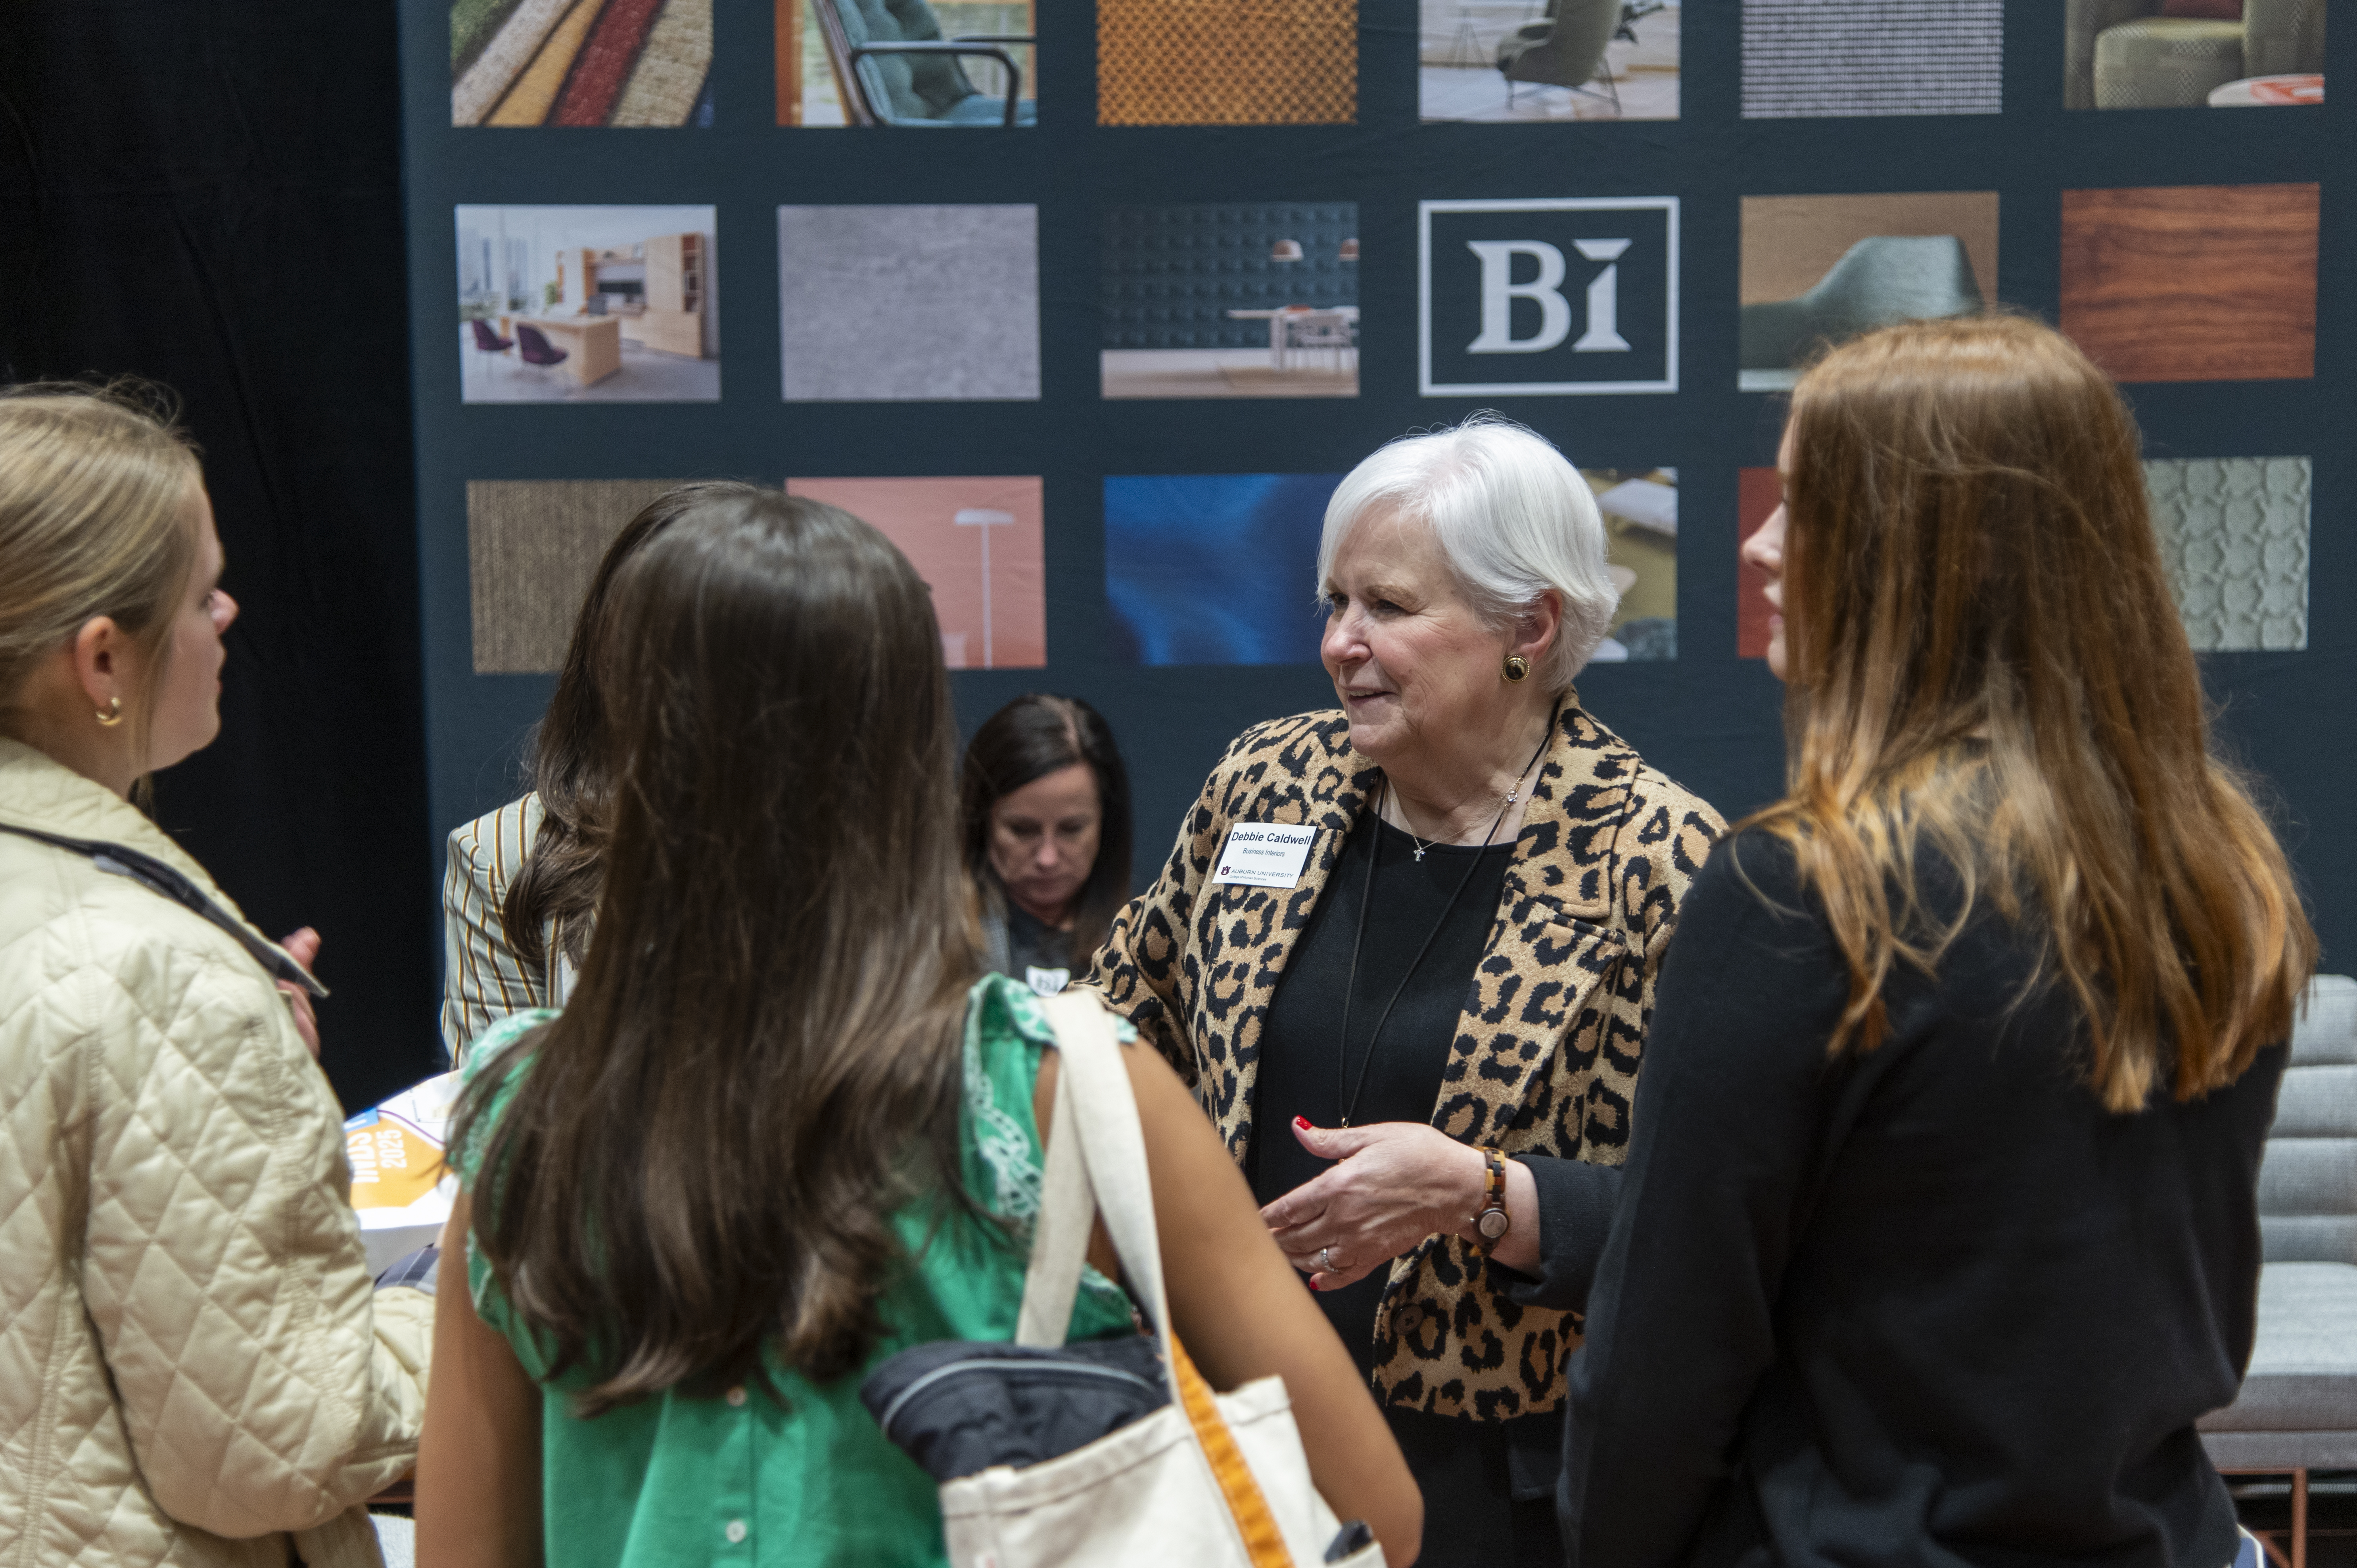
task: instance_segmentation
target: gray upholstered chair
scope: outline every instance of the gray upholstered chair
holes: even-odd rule
[[[1622,0],[1548,0],[1545,20],[1526,24],[1499,44],[1498,67],[1507,81],[1510,105],[1516,82],[1560,86],[1577,91],[1596,91],[1589,84],[1600,78],[1616,114],[1620,108],[1616,86],[1605,63],[1605,50],[1622,26]]]
[[[1894,321],[1976,314],[1985,304],[1962,241],[1953,235],[1932,236],[1872,236],[1855,242],[1813,287],[1794,299],[1744,305],[1739,312],[1739,388],[1746,391],[1788,390],[1797,380],[1797,366],[1817,342],[1836,340]]]
[[[1021,70],[1007,46],[1034,44],[1031,36],[969,35],[945,38],[928,0],[813,0],[831,65],[842,89],[846,117],[853,124],[919,127],[1028,126],[1035,123],[1036,104],[1021,98]],[[959,62],[967,58],[993,59],[1006,74],[1004,93],[979,92]]]
[[[2357,979],[2322,974],[2314,981],[2293,1044],[2260,1174],[2259,1202],[2265,1262],[2259,1284],[2256,1340],[2248,1370],[2236,1402],[2200,1422],[2204,1445],[2219,1469],[2289,1474],[2293,1479],[2292,1563],[2305,1568],[2307,1475],[2312,1469],[2357,1469]]]
[[[2065,0],[2065,105],[2069,108],[2155,108],[2203,106],[2212,88],[2247,77],[2323,71],[2326,0],[2243,0],[2240,20],[2161,16],[2162,0]]]

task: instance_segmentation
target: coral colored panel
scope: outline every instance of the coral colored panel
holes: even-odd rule
[[[875,526],[906,554],[931,588],[948,663],[952,669],[1039,668],[1047,664],[1044,594],[1043,480],[1037,477],[926,478],[789,478],[787,492],[839,506]]]

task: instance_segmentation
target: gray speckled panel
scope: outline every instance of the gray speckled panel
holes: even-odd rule
[[[2198,650],[2294,650],[2308,646],[2311,463],[2306,456],[2151,460],[2144,464],[2161,553],[2192,646]]]
[[[781,207],[779,210],[783,398],[788,401],[1035,400],[1040,395],[1037,209],[1030,205]]]

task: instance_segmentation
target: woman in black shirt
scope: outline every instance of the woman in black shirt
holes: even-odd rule
[[[2108,381],[2059,335],[2022,318],[1908,323],[1835,349],[1799,382],[1780,461],[1787,501],[1744,551],[1770,577],[1771,669],[1787,682],[1788,794],[1720,844],[1689,894],[1663,973],[1620,1199],[1573,1368],[1561,1506],[1571,1561],[1593,1568],[1677,1563],[2223,1568],[2236,1550],[2233,1509],[2193,1430],[2198,1416],[2232,1400],[2251,1345],[2259,1262],[2255,1179],[2296,1000],[2316,950],[2278,846],[2235,778],[2207,754],[2201,686],[2152,540],[2134,426]]]

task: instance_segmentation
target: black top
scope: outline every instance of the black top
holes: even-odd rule
[[[2232,1088],[2186,1105],[2162,1096],[2136,1116],[2108,1114],[2083,1079],[2083,1036],[2062,987],[2015,1006],[2036,950],[1994,914],[1978,914],[1930,977],[1900,964],[1884,990],[1891,1029],[1878,1050],[1829,1061],[1824,1046],[1846,997],[1846,973],[1814,900],[1803,900],[1788,847],[1754,832],[1718,846],[1687,896],[1660,981],[1618,1214],[1592,1290],[1585,1348],[1572,1360],[1561,1504],[1571,1563],[1589,1568],[1644,1568],[1663,1563],[2019,1568],[2067,1562],[2083,1568],[2205,1568],[2233,1556],[2235,1514],[2193,1431],[2197,1416],[2232,1402],[2252,1346],[2260,1249],[2255,1177],[2287,1053],[2272,1048]],[[1923,872],[1930,908],[1955,909],[1954,875],[1935,863]]]
[[[1029,983],[1032,971],[1062,972],[1068,982],[1074,968],[1071,933],[1049,927],[1009,898],[1005,905],[1010,977]]]
[[[1368,811],[1351,831],[1269,1005],[1256,1078],[1247,1172],[1258,1202],[1266,1205],[1331,1166],[1303,1150],[1290,1125],[1297,1113],[1323,1128],[1338,1127],[1360,1072],[1365,1072],[1351,1122],[1430,1122],[1437,1101],[1443,1069],[1501,899],[1512,844],[1479,848],[1428,843],[1420,862],[1410,836]],[[1320,1294],[1319,1302],[1363,1371],[1372,1374],[1374,1323],[1387,1273],[1380,1268],[1351,1287]],[[1375,857],[1372,901],[1367,911],[1346,1041],[1339,1037],[1372,854]],[[1395,990],[1399,994],[1370,1059],[1370,1039]],[[1409,973],[1428,937],[1432,944]]]

